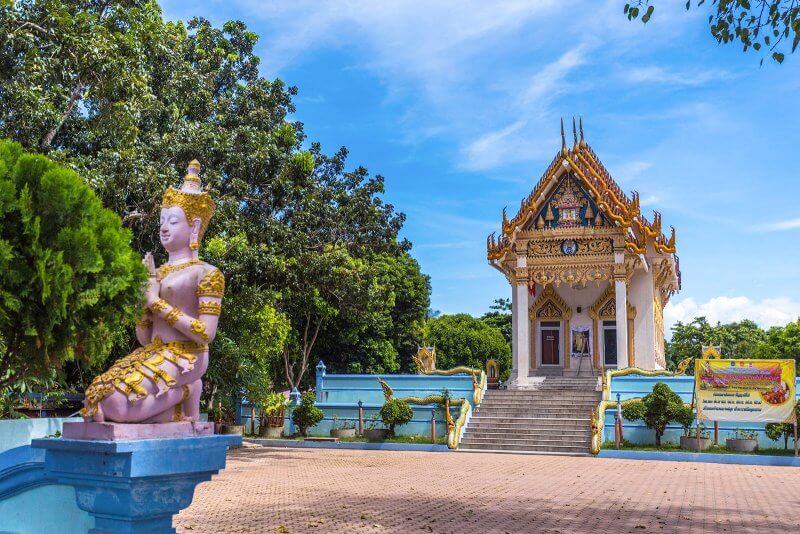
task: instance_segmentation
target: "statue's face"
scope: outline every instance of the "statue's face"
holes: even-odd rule
[[[176,206],[166,208],[162,208],[160,218],[160,242],[168,252],[177,252],[188,248],[190,243],[193,231],[192,224],[188,221],[184,212],[180,207]]]

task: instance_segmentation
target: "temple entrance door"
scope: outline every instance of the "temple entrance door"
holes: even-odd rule
[[[616,323],[613,321],[603,321],[603,350],[605,367],[616,367],[618,363],[617,352],[617,340]]]
[[[541,330],[541,361],[542,365],[560,365],[560,331],[558,327],[546,326],[543,323]]]

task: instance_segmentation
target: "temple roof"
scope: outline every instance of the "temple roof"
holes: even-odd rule
[[[674,255],[676,249],[675,230],[673,226],[668,238],[662,231],[662,220],[660,212],[654,211],[651,222],[641,213],[639,195],[635,190],[629,197],[622,190],[585,140],[581,121],[578,131],[573,118],[573,129],[574,143],[571,149],[567,147],[562,119],[561,128],[562,146],[530,194],[521,201],[520,208],[512,218],[508,219],[505,208],[503,212],[502,231],[498,239],[495,232],[487,237],[487,256],[490,261],[501,258],[511,251],[515,233],[526,225],[530,226],[531,220],[548,202],[548,194],[559,184],[559,180],[566,172],[576,178],[580,185],[588,194],[601,213],[616,226],[625,229],[625,248],[633,254],[646,254],[647,243],[651,242],[655,251],[661,254]]]

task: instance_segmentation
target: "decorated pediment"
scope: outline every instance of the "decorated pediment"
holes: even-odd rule
[[[610,284],[607,288],[589,309],[589,313],[590,317],[596,320],[616,320],[616,297],[614,285]],[[627,319],[633,319],[636,315],[636,309],[629,301],[627,304]]]
[[[546,319],[569,320],[572,315],[572,310],[554,289],[551,285],[547,285],[530,307],[528,316],[532,319]]]
[[[571,172],[564,176],[537,213],[531,219],[525,228],[547,229],[587,227],[601,227],[610,225],[609,221],[603,214],[586,190],[581,185]]]

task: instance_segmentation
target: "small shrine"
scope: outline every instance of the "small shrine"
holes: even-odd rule
[[[419,347],[417,352],[413,357],[417,374],[425,374],[435,370],[436,368],[436,350],[435,346],[425,346]]]
[[[625,195],[585,140],[582,121],[577,129],[573,120],[573,146],[569,148],[561,125],[562,146],[530,194],[522,200],[518,211],[510,220],[504,208],[500,235],[492,234],[487,238],[488,263],[504,274],[512,288],[513,355],[510,387],[523,387],[536,375],[559,373],[566,376],[596,374],[607,368],[636,367],[651,370],[665,368],[663,310],[670,297],[680,290],[681,281],[674,226],[667,237],[662,230],[661,213],[654,212],[651,221],[641,213],[638,192]]]

